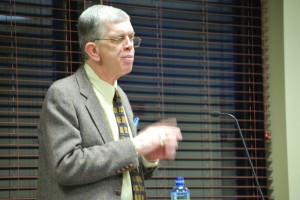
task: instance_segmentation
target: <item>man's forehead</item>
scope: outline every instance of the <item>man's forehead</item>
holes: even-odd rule
[[[108,23],[106,24],[108,33],[113,34],[130,34],[134,33],[134,30],[130,22],[131,21],[122,21],[124,22],[116,23]]]

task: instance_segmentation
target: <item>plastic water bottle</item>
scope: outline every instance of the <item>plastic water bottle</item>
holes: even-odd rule
[[[184,178],[182,177],[177,177],[176,180],[176,186],[174,186],[171,192],[171,200],[190,200],[190,193],[187,187],[185,187],[184,182]]]

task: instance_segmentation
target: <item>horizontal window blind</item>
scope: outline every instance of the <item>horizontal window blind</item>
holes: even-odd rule
[[[267,196],[266,169],[264,128],[264,103],[261,32],[261,8],[260,1],[181,1],[132,1],[125,3],[121,1],[107,1],[107,3],[121,8],[131,15],[136,34],[142,37],[141,47],[137,49],[134,70],[130,75],[123,77],[119,83],[123,86],[131,101],[135,114],[141,117],[141,128],[161,118],[176,117],[184,139],[180,144],[176,160],[161,162],[161,166],[153,178],[147,182],[147,189],[150,199],[169,199],[176,176],[184,176],[191,193],[192,199],[260,199],[243,146],[233,119],[225,117],[219,118],[213,118],[208,113],[213,110],[230,113],[236,116],[239,120],[248,148],[265,195]]]
[[[161,161],[159,170],[146,182],[148,199],[169,199],[176,176],[183,176],[191,192],[191,199],[260,199],[234,120],[225,116],[215,118],[209,115],[209,111],[220,111],[230,113],[236,116],[239,122],[264,194],[268,198],[267,169],[265,137],[266,121],[263,60],[262,25],[262,8],[261,1],[243,0],[194,0],[189,1],[179,0],[151,0],[147,1],[131,0],[126,1],[116,0],[105,1],[69,0],[56,1],[52,0],[5,0],[0,2],[0,86],[0,160],[0,199],[35,199],[37,176],[38,144],[36,130],[39,114],[45,93],[52,82],[69,75],[75,71],[82,62],[77,39],[77,20],[80,13],[88,6],[101,3],[118,7],[129,13],[136,34],[142,38],[142,44],[136,51],[134,67],[132,73],[120,79],[119,83],[128,95],[135,115],[141,117],[139,129],[162,118],[176,117],[184,139],[180,144],[175,161]]]
[[[76,3],[76,10],[72,10],[70,2],[64,1],[40,0],[2,0],[0,4],[0,61],[1,65],[0,70],[0,151],[0,199],[35,199],[36,188],[37,184],[38,154],[38,143],[36,131],[39,114],[45,94],[48,88],[53,81],[71,74],[74,66],[79,64],[79,57],[76,28],[75,25],[76,21],[70,18],[71,13],[75,17],[79,11],[77,9],[78,5]],[[75,45],[77,50],[72,52]]]

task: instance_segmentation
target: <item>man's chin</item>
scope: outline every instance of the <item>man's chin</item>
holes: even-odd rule
[[[131,73],[131,72],[133,68],[131,64],[130,66],[126,66],[124,69],[124,73],[127,74]]]

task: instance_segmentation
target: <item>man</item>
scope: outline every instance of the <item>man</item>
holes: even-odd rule
[[[98,199],[108,200],[121,199],[125,200],[134,199],[145,199],[144,188],[144,179],[150,177],[158,165],[158,159],[174,159],[178,143],[182,138],[180,130],[176,125],[175,120],[167,120],[156,123],[147,127],[137,135],[133,122],[133,113],[126,95],[117,84],[118,78],[131,72],[134,59],[134,48],[139,46],[140,40],[135,34],[128,15],[119,9],[108,6],[97,5],[89,8],[83,12],[79,18],[78,27],[80,45],[85,55],[85,63],[72,75],[56,82],[50,87],[45,98],[38,129],[40,155],[39,160],[39,174],[37,200],[84,200]],[[121,100],[122,105],[115,109],[113,102],[115,102],[115,93]],[[121,139],[120,132],[128,129],[128,135]],[[118,118],[114,111],[122,111],[124,107],[125,113],[121,113],[122,117]],[[120,121],[127,127],[121,128]],[[132,178],[133,171],[137,175]]]

